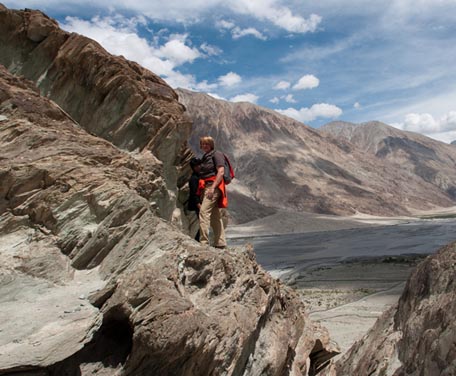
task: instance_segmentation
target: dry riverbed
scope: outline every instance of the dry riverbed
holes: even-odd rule
[[[328,267],[321,267],[306,272],[287,282],[297,289],[304,303],[308,306],[311,318],[322,323],[329,331],[332,339],[338,343],[342,353],[348,350],[353,343],[361,338],[375,322],[382,312],[397,302],[401,294],[408,276],[413,269],[424,257],[420,256],[411,257],[389,257],[376,260],[361,260]]]
[[[294,258],[313,252],[312,247],[316,249],[316,253],[324,255],[324,250],[318,250],[320,244],[317,234],[315,238],[306,239],[316,243],[306,244],[301,251],[297,238],[283,238],[287,245],[278,254],[274,253],[275,246],[269,241],[260,240],[257,244],[257,251],[265,253],[257,255],[258,259],[265,262],[270,273],[296,289],[309,310],[312,319],[320,322],[329,330],[331,338],[337,342],[343,354],[357,340],[363,336],[385,310],[398,301],[408,276],[417,264],[427,256],[413,253],[416,244],[408,244],[399,238],[397,242],[397,255],[360,257],[347,257],[345,261],[324,258],[320,261],[310,260],[303,263],[304,267],[299,267],[299,261]],[[353,217],[339,217],[319,215],[308,213],[279,213],[243,225],[231,226],[227,229],[229,243],[238,244],[259,237],[290,234],[330,232],[342,230],[353,229],[353,247],[359,247],[359,242],[365,242],[368,249],[370,237],[361,238],[357,237],[357,232],[370,227],[380,228],[384,226],[409,224],[434,218],[450,218],[454,216],[456,207],[438,211],[414,213],[417,217],[401,217],[391,218],[375,217],[361,214]],[[404,234],[404,239],[413,239],[415,231],[419,231],[419,227],[411,226]],[[388,237],[389,231],[384,229],[375,231],[378,238]],[[403,246],[409,246],[412,254],[404,254]],[[442,234],[446,232],[454,233],[451,227]],[[429,252],[436,251],[429,248]],[[330,241],[335,241],[329,236]]]

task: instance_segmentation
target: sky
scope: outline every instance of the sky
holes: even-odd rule
[[[97,41],[111,53],[137,62],[162,77],[174,88],[179,87],[207,93],[214,97],[235,102],[246,101],[270,108],[315,128],[334,120],[359,123],[377,120],[401,129],[421,133],[444,142],[456,141],[456,0],[331,0],[317,1],[295,0],[90,0],[2,0],[7,7],[18,9],[29,8],[41,10],[58,21],[63,29],[85,35]]]

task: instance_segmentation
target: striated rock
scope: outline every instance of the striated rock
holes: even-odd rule
[[[34,42],[39,42],[43,41],[47,37],[48,37],[50,33],[58,27],[57,22],[39,13],[34,13],[30,15],[29,22],[26,27],[27,31],[27,38]]]
[[[164,218],[170,220],[176,207],[177,186],[180,175],[189,173],[179,164],[187,162],[185,156],[188,152],[186,147],[192,124],[185,115],[183,106],[177,102],[177,95],[161,78],[135,63],[120,57],[112,56],[93,40],[74,33],[68,33],[60,29],[55,21],[38,11],[31,10],[15,11],[3,7],[0,11],[0,63],[13,73],[22,75],[36,83],[41,93],[54,101],[82,127],[91,134],[99,136],[111,142],[118,147],[132,152],[145,154],[140,159],[144,161],[148,158],[157,158],[162,164],[162,172],[167,192],[163,192],[157,204],[160,208],[160,215]]]
[[[298,296],[291,290],[262,270],[255,261],[253,251],[248,248],[220,251],[193,241],[170,222],[158,217],[161,210],[151,199],[163,195],[162,161],[143,152],[138,159],[103,139],[89,134],[55,103],[41,96],[31,82],[13,76],[0,66],[0,146],[2,153],[0,160],[1,191],[0,234],[0,374],[19,372],[30,375],[208,375],[315,375],[338,350],[331,344],[325,329],[310,321]]]
[[[422,374],[422,370],[427,370],[428,374],[451,375],[456,373],[456,328],[454,324],[456,309],[456,243],[452,243],[439,251],[435,256],[431,256],[419,266],[410,278],[400,299],[398,309],[395,316],[395,328],[400,329],[403,334],[398,346],[399,359],[403,362],[400,372],[407,375],[417,375]]]
[[[430,256],[417,267],[408,280],[407,284],[397,306],[385,312],[377,321],[374,327],[339,360],[322,374],[327,375],[387,375],[396,376],[443,375],[448,376],[456,374],[456,329],[454,324],[456,308],[456,242],[442,248],[434,255]]]

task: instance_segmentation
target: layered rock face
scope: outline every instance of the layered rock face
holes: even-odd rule
[[[418,266],[409,279],[397,306],[393,307],[382,315],[371,330],[367,333],[363,339],[353,345],[346,355],[322,374],[334,376],[339,375],[425,376],[442,375],[448,376],[456,374],[456,329],[455,325],[456,301],[456,242],[439,249],[437,254],[430,256]]]
[[[78,84],[91,94],[83,98],[73,97],[72,90],[63,90],[65,70],[55,70],[55,81],[48,79],[46,95],[69,107],[64,109],[40,94],[51,68],[38,83],[40,88],[0,67],[0,175],[2,183],[0,191],[0,374],[45,375],[266,375],[316,375],[336,352],[323,328],[310,321],[298,296],[262,270],[256,263],[251,248],[221,251],[194,242],[170,222],[160,218],[170,205],[169,187],[178,160],[186,155],[179,141],[187,131],[187,123],[171,89],[161,82],[149,92],[145,102],[151,112],[141,112],[141,107],[131,107],[133,114],[120,107],[119,112],[132,118],[122,123],[111,123],[108,110],[114,106],[106,97],[100,102],[96,81],[70,81],[69,88],[78,91]],[[52,66],[58,61],[66,61],[70,70],[75,71],[87,47],[101,59],[106,53],[81,36],[84,48],[73,56],[77,62],[74,68],[61,49],[78,38],[56,30],[54,22],[38,12],[14,12],[1,7],[1,24],[9,34],[1,33],[2,42],[14,57],[8,65],[10,69],[24,73],[31,54],[40,52],[49,57],[46,46],[62,41],[56,55],[49,58]],[[142,146],[139,140],[132,142],[142,153],[130,153],[115,146],[127,147],[129,136],[146,113],[148,141]],[[126,74],[112,77],[128,85],[147,87],[143,80]],[[91,108],[91,102],[99,122],[91,122],[78,108]],[[98,77],[100,85],[107,83],[100,74],[111,69],[105,65],[90,77]],[[122,96],[121,86],[114,85],[107,95]],[[103,111],[106,115],[111,128],[104,128]],[[174,146],[161,154],[161,144]],[[17,42],[22,49],[14,55],[13,45]],[[153,112],[163,116],[155,124]],[[76,123],[78,113],[84,124]]]
[[[331,214],[351,214],[358,212],[380,215],[392,215],[407,214],[414,209],[429,209],[437,206],[446,207],[454,205],[452,190],[456,154],[454,150],[443,160],[436,151],[434,165],[419,160],[417,155],[415,165],[405,164],[385,158],[379,158],[345,139],[328,136],[292,119],[265,108],[248,103],[232,103],[216,99],[204,94],[178,89],[178,95],[194,122],[194,129],[189,142],[194,151],[198,151],[198,140],[201,135],[210,134],[215,138],[218,147],[232,158],[236,167],[237,177],[230,186],[230,191],[235,192],[233,207],[237,209],[237,201],[249,206],[249,216],[235,213],[239,222],[245,221],[268,214],[266,208],[284,209],[290,211],[306,211]],[[431,168],[442,180],[447,179],[446,188],[442,189],[443,185],[436,185],[433,180],[423,178]],[[444,178],[445,172],[453,169],[448,178]],[[420,174],[415,173],[415,167],[424,173]],[[442,169],[443,173],[438,173],[438,168]]]
[[[186,145],[191,129],[191,123],[184,114],[182,105],[177,102],[177,95],[162,79],[135,63],[120,57],[112,56],[93,40],[74,33],[68,33],[60,29],[55,21],[40,12],[29,10],[21,11],[9,10],[0,4],[0,63],[13,73],[21,75],[35,82],[41,93],[54,101],[82,127],[90,133],[102,137],[120,148],[134,152],[150,151],[162,164],[162,173],[168,193],[159,198],[160,215],[164,218],[171,219],[175,205],[175,199],[179,177],[181,177],[181,160],[186,161],[190,155]],[[144,153],[144,158],[148,158],[149,153]]]

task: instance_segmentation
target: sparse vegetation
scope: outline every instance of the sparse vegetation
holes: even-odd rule
[[[450,213],[446,214],[439,214],[427,215],[419,216],[420,219],[447,219],[456,218],[456,213]]]

